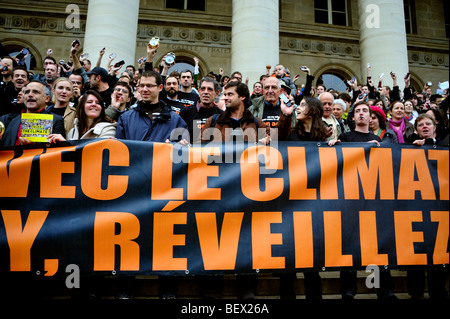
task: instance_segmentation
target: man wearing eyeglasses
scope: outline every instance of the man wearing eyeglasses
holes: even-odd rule
[[[179,141],[184,139],[188,140],[187,126],[183,119],[165,103],[159,100],[159,94],[163,89],[162,78],[159,73],[152,71],[147,71],[142,74],[138,88],[138,91],[142,99],[128,111],[124,113],[119,117],[117,129],[116,138],[121,139],[156,142]]]
[[[132,91],[131,87],[128,83],[119,81],[115,84],[113,88],[113,92],[111,95],[111,104],[105,111],[107,116],[111,119],[117,121],[120,116],[125,112],[129,110],[129,105],[131,98]]]

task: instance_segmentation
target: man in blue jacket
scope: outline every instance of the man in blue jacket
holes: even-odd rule
[[[168,142],[166,141],[177,142],[183,140],[189,141],[187,126],[183,119],[165,103],[159,100],[159,94],[163,88],[162,79],[159,73],[152,71],[147,71],[143,73],[138,86],[138,90],[142,98],[131,110],[122,114],[119,118],[117,129],[116,138],[142,141],[159,142]]]

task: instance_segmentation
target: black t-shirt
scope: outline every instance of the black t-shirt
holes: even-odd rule
[[[231,118],[231,122],[233,130],[237,128],[240,128],[241,124],[241,120],[243,119],[239,119]]]
[[[200,131],[206,122],[207,119],[215,114],[220,114],[224,112],[215,106],[208,108],[201,107],[197,111],[197,105],[194,105],[183,108],[180,113],[181,118],[185,121],[188,126],[189,134],[190,132],[191,142],[192,142],[194,137],[193,129],[194,125],[196,126],[198,131]]]
[[[262,121],[268,126],[273,128],[277,126],[280,117],[281,111],[279,103],[275,106],[266,102],[265,102],[263,115],[262,117]]]
[[[111,105],[111,94],[112,94],[114,90],[113,87],[110,87],[106,90],[101,92],[97,91],[100,95],[102,98],[104,102],[104,108],[106,108]]]
[[[352,131],[341,134],[338,139],[342,142],[368,142],[373,140],[377,140],[378,142],[382,142],[381,141],[380,137],[370,132],[368,133],[364,133],[356,131]]]
[[[61,116],[65,116],[64,115],[66,108],[66,107],[61,108],[57,108],[53,107],[50,111],[50,112]]]
[[[291,141],[312,141],[311,132],[307,132],[305,131],[301,136],[298,131],[299,130],[292,130],[289,136],[288,140]]]
[[[178,100],[185,105],[185,107],[191,106],[195,106],[199,100],[199,95],[194,91],[192,89],[190,93],[186,93],[179,91],[178,94]]]
[[[186,107],[185,104],[184,104],[178,100],[173,100],[166,98],[164,101],[172,110],[179,114],[180,114],[181,110],[185,108]]]

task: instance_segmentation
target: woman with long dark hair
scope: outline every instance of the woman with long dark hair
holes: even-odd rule
[[[319,99],[312,97],[306,97],[301,100],[300,104],[297,108],[296,124],[292,128],[292,115],[295,107],[288,107],[283,103],[281,103],[281,115],[277,126],[278,130],[278,137],[280,141],[316,141],[325,142],[331,134],[326,123],[322,120],[323,112],[323,107],[322,103]],[[314,271],[304,272],[306,297],[308,299],[322,299],[322,291],[321,278],[318,272]],[[280,294],[281,298],[295,298],[294,282],[296,278],[294,273],[285,273],[280,276]]]
[[[319,99],[311,97],[305,97],[297,108],[297,124],[291,128],[293,107],[286,107],[282,108],[280,119],[277,127],[279,131],[279,140],[298,141],[326,141],[330,134],[326,123],[322,120],[323,112],[323,107],[321,102]]]
[[[74,126],[67,135],[67,140],[74,140],[98,138],[106,138],[115,137],[117,124],[112,122],[106,116],[103,106],[103,101],[99,93],[93,90],[88,90],[81,98],[76,110],[76,117],[74,121]],[[51,143],[58,141],[65,141],[64,137],[59,134],[51,134],[48,138]]]

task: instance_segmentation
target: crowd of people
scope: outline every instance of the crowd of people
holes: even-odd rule
[[[159,67],[152,64],[159,48],[147,45],[147,56],[140,59],[138,68],[128,64],[122,72],[123,62],[112,63],[117,56],[109,55],[106,68],[100,67],[105,52],[103,48],[95,67],[80,50],[80,41],[72,41],[68,62],[56,61],[50,49],[44,61],[44,74],[33,74],[16,57],[4,56],[1,61],[0,120],[5,127],[0,146],[11,146],[31,143],[21,136],[20,113],[53,114],[53,132],[47,137],[50,144],[73,139],[112,138],[156,142],[189,144],[212,141],[228,141],[240,136],[246,141],[270,144],[273,129],[278,129],[278,139],[285,141],[314,141],[327,142],[331,147],[337,143],[355,142],[382,143],[411,143],[419,147],[425,144],[449,145],[449,103],[448,90],[442,94],[433,94],[431,87],[426,86],[417,91],[410,84],[410,74],[404,75],[405,89],[400,91],[396,74],[392,73],[393,87],[383,85],[381,77],[376,87],[367,67],[367,84],[359,84],[354,80],[349,80],[347,90],[339,92],[322,84],[313,87],[314,77],[307,66],[300,67],[306,76],[305,84],[297,85],[300,76],[291,77],[289,70],[280,64],[271,72],[271,65],[263,70],[259,81],[250,86],[238,70],[227,77],[221,68],[218,74],[211,72],[199,80],[198,59],[194,59],[194,71],[187,70],[169,73],[171,66],[164,57]],[[342,298],[353,298],[356,293],[356,272],[341,272]],[[321,298],[322,290],[318,273],[310,272],[305,274],[307,298]],[[294,284],[296,274],[286,274],[280,277],[280,297],[295,298]],[[423,272],[415,271],[409,286],[412,298],[423,298]],[[382,287],[379,291],[379,298],[395,298],[390,275],[388,270],[382,275]],[[441,287],[445,280],[429,280],[430,296],[434,298],[448,298],[448,293]],[[254,297],[255,279],[243,276],[238,280],[244,291],[240,296]],[[430,271],[429,278],[445,278],[446,274]],[[174,286],[170,278],[163,278],[161,286]],[[173,289],[160,294],[166,296],[175,296]],[[261,128],[265,136],[257,135]]]

